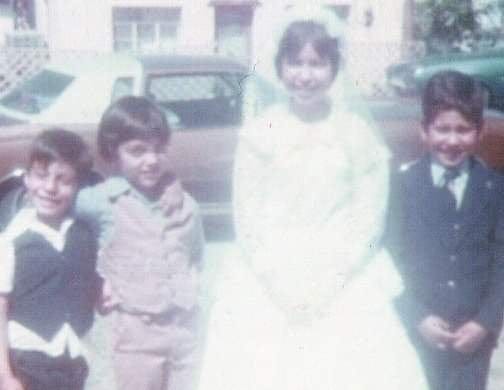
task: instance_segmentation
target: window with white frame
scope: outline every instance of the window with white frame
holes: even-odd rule
[[[176,43],[178,28],[180,20],[180,8],[164,7],[115,7],[112,14],[113,18],[113,29],[114,51],[133,51],[144,52],[163,51],[173,51]]]
[[[251,26],[254,7],[251,5],[219,5],[215,7],[215,28],[217,49],[218,53],[233,57],[244,62],[248,62],[251,48]]]

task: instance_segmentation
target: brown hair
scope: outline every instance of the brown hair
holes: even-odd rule
[[[423,120],[422,124],[425,129],[433,122],[438,114],[443,111],[454,110],[458,112],[468,121],[474,124],[479,130],[483,125],[483,117],[484,105],[483,90],[481,84],[472,77],[457,71],[442,71],[431,77],[424,90],[422,100]]]
[[[338,40],[329,36],[324,26],[314,21],[297,21],[290,24],[284,33],[280,41],[278,50],[275,59],[275,64],[277,75],[280,79],[281,75],[281,67],[283,59],[294,60],[299,53],[307,44],[311,44],[320,57],[329,59],[334,78],[338,72],[341,58],[339,50]]]

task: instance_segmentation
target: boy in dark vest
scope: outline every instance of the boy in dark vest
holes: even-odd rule
[[[446,71],[433,76],[426,86],[422,100],[423,116],[423,129],[421,135],[428,152],[423,158],[403,169],[392,178],[390,223],[388,236],[389,246],[404,279],[405,289],[398,302],[399,307],[424,366],[432,390],[485,390],[491,354],[502,325],[504,298],[504,179],[473,156],[482,134],[484,103],[482,87],[472,78],[458,72]]]
[[[28,168],[24,180],[30,205],[17,214],[0,237],[0,388],[12,390],[81,390],[88,371],[80,338],[91,326],[95,301],[100,289],[99,280],[95,272],[96,246],[92,233],[85,224],[73,218],[72,209],[76,195],[81,183],[89,176],[92,160],[87,148],[81,138],[67,130],[53,129],[42,132],[35,140],[30,153]]]

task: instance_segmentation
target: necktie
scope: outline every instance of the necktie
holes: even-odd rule
[[[444,173],[443,175],[444,183],[445,185],[452,182],[459,177],[461,173],[459,168],[446,168]]]
[[[455,181],[460,175],[460,169],[456,168],[447,168],[443,175],[443,184],[441,188],[445,194],[445,198],[447,203],[446,206],[449,209],[446,211],[456,211],[457,207],[457,203],[455,194],[453,186]]]

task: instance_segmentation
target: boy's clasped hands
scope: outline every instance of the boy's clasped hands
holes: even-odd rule
[[[433,347],[440,350],[453,350],[463,354],[470,354],[476,351],[481,345],[489,332],[481,325],[475,321],[468,321],[454,330],[447,321],[436,315],[429,315],[422,320],[418,327],[420,333],[427,343]]]

